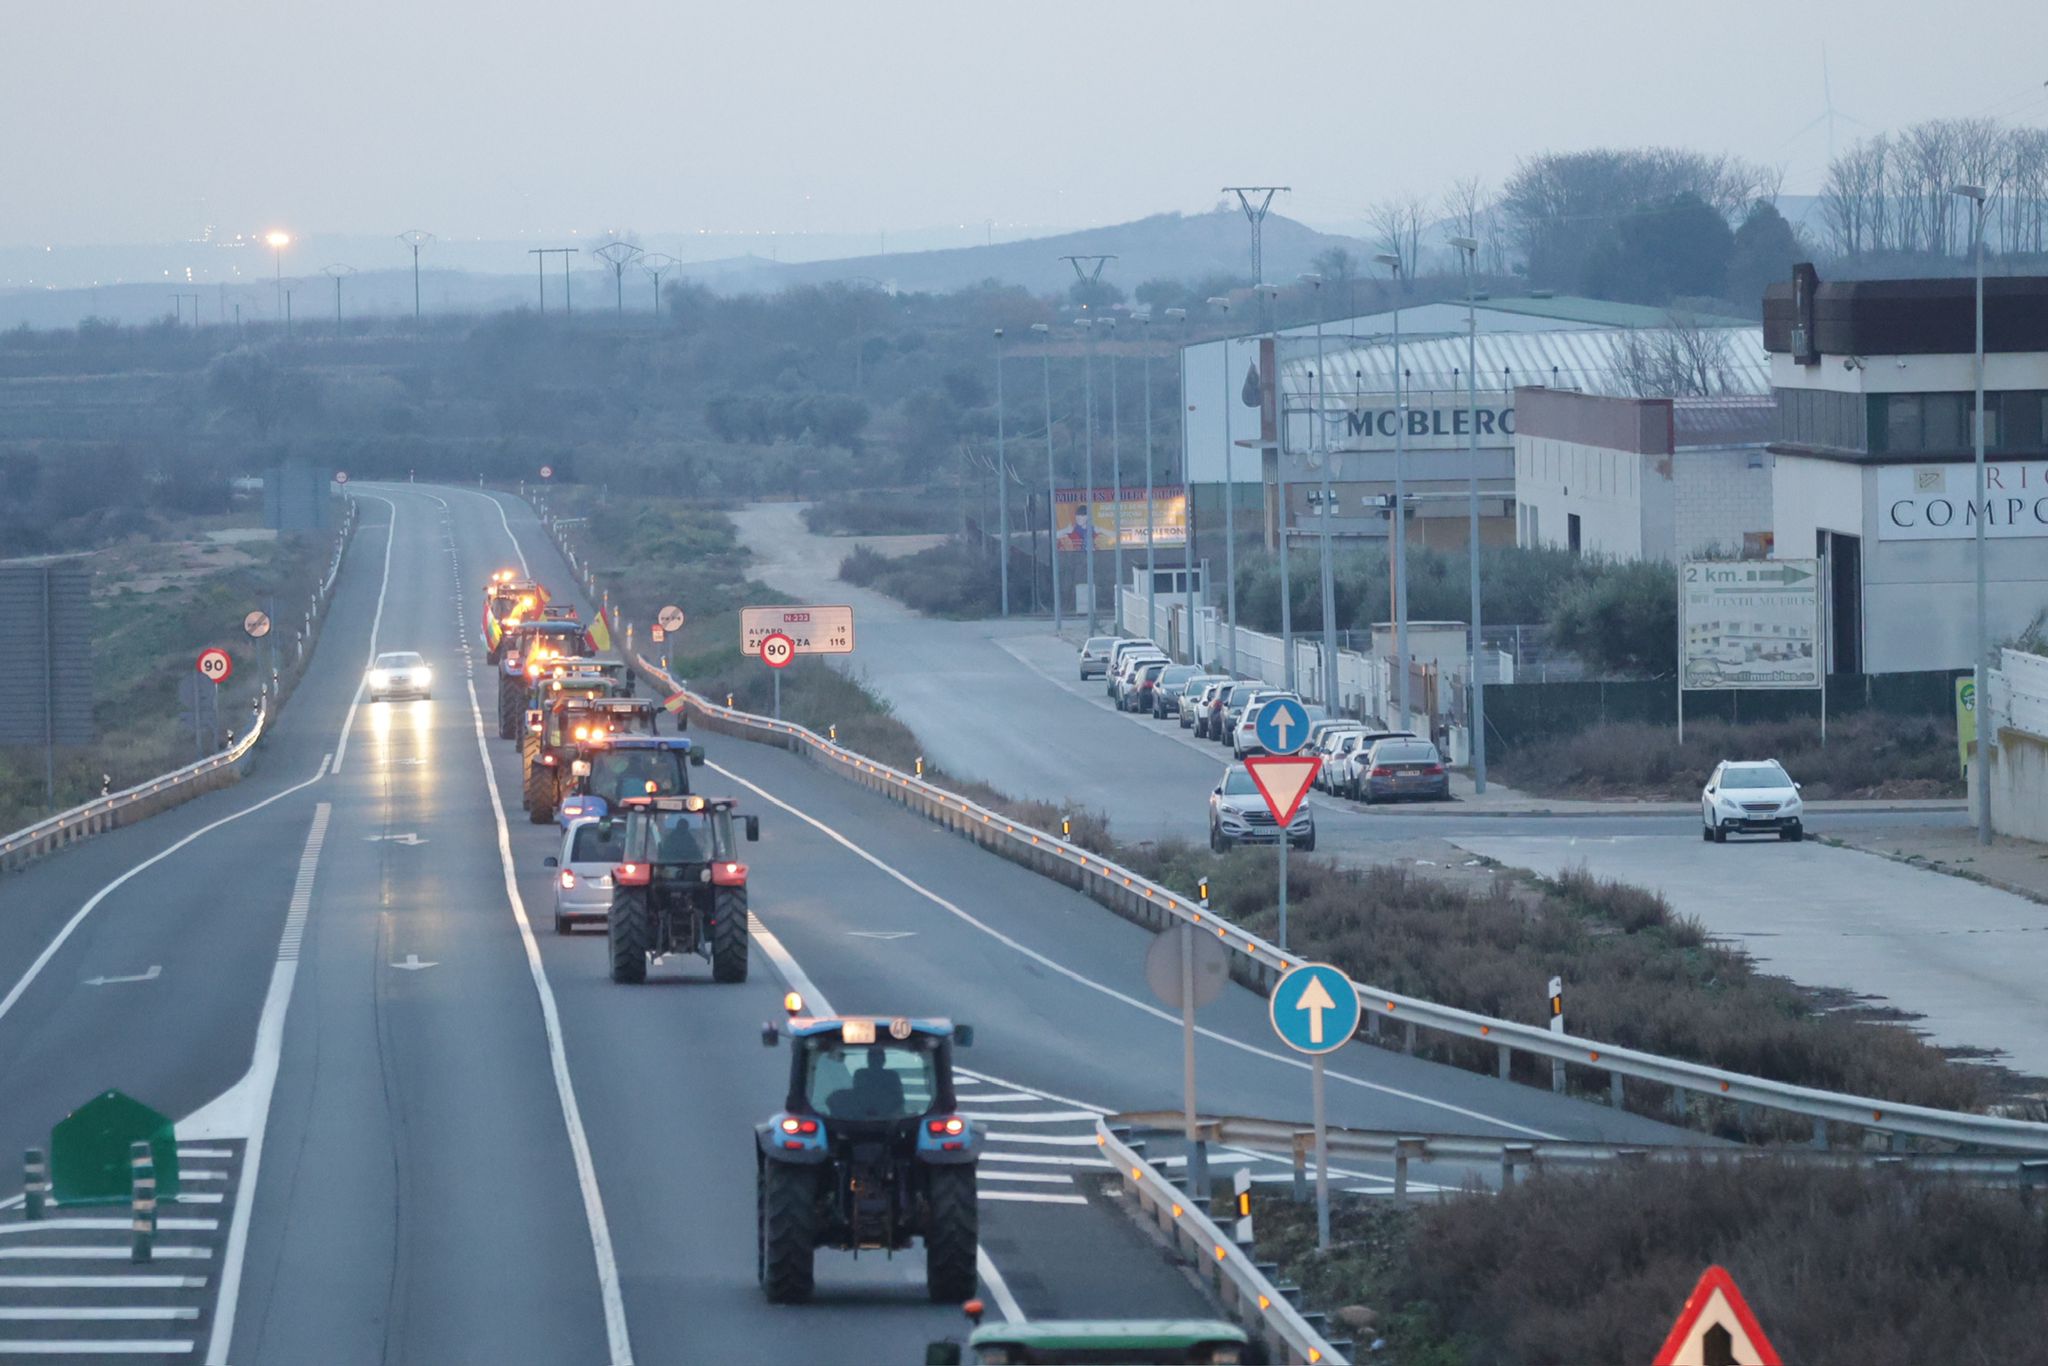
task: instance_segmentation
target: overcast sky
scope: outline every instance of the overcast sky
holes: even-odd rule
[[[1867,0],[1857,4],[1582,2],[1371,5],[1360,0],[1020,0],[1006,4],[754,0],[529,4],[529,0],[26,0],[8,6],[0,62],[0,244],[164,241],[280,226],[308,233],[385,233],[416,225],[450,236],[509,237],[576,230],[867,231],[996,220],[998,236],[1210,207],[1225,182],[1291,183],[1280,210],[1320,225],[1358,218],[1372,202],[1477,174],[1496,185],[1521,156],[1542,151],[1661,142],[1731,152],[1784,167],[1788,194],[1813,190],[1827,155],[1821,90],[1826,45],[1840,140],[1933,117],[1987,114],[2048,123],[2048,17],[2040,0]]]

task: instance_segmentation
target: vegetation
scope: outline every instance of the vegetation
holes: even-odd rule
[[[1717,720],[1689,721],[1682,746],[1673,727],[1634,723],[1602,723],[1574,735],[1526,740],[1507,748],[1492,765],[1496,776],[1510,787],[1548,796],[1621,797],[1694,801],[1715,764],[1726,758],[1777,758],[1802,786],[1805,799],[1934,798],[1963,796],[1953,719],[1856,712],[1830,720],[1825,747],[1812,720],[1731,723]]]
[[[939,617],[978,618],[997,615],[1001,607],[1000,571],[993,554],[979,543],[955,536],[936,546],[903,557],[886,557],[866,547],[859,547],[840,564],[839,579],[888,594],[916,610]],[[1012,554],[1013,595],[1025,592],[1034,569],[1029,555],[1020,550]]]
[[[957,531],[960,523],[955,507],[923,490],[887,490],[849,493],[806,505],[801,516],[811,532],[822,535],[876,536],[914,534],[942,534]]]
[[[2039,1204],[2006,1192],[1882,1170],[1817,1168],[1759,1159],[1741,1164],[1620,1166],[1594,1174],[1534,1173],[1512,1189],[1399,1208],[1379,1199],[1339,1198],[1332,1207],[1332,1249],[1317,1253],[1313,1206],[1270,1196],[1254,1204],[1259,1253],[1304,1287],[1307,1302],[1356,1323],[1360,1360],[1375,1337],[1386,1341],[1369,1359],[1395,1366],[1529,1366],[1563,1362],[1650,1361],[1705,1265],[1728,1268],[1783,1358],[1807,1366],[1917,1366],[1929,1362],[2015,1362],[2038,1357],[2038,1300],[2048,1288],[2048,1218]]]

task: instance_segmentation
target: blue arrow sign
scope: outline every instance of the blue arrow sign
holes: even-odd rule
[[[1278,1036],[1297,1052],[1316,1054],[1332,1052],[1348,1043],[1357,1028],[1361,1012],[1355,987],[1341,971],[1329,965],[1311,963],[1295,967],[1283,976],[1269,999],[1269,1014]]]
[[[1286,755],[1295,753],[1306,742],[1309,724],[1305,708],[1298,700],[1283,697],[1266,702],[1259,710],[1255,723],[1255,731],[1260,745],[1271,754]]]

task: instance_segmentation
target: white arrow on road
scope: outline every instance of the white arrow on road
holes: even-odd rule
[[[409,953],[406,959],[402,962],[395,962],[389,965],[396,969],[410,971],[416,971],[438,966],[438,962],[421,960],[416,953]]]
[[[101,976],[85,980],[86,985],[99,986],[155,980],[160,976],[162,970],[160,965],[153,965],[142,974],[123,976]]]
[[[375,835],[366,837],[366,842],[392,842],[408,846],[416,846],[429,842],[412,831],[403,834],[391,835]]]
[[[904,938],[913,937],[915,932],[885,932],[863,931],[848,931],[849,936],[867,938],[884,941],[890,941]]]
[[[1319,977],[1310,976],[1295,1004],[1296,1009],[1310,1013],[1310,1044],[1320,1044],[1324,1042],[1323,1011],[1336,1009],[1336,1003],[1327,991]]]

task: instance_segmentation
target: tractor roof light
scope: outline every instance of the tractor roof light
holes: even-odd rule
[[[790,991],[783,997],[783,1004],[786,1012],[792,1016],[800,1014],[803,1009],[803,1000],[799,992]]]

